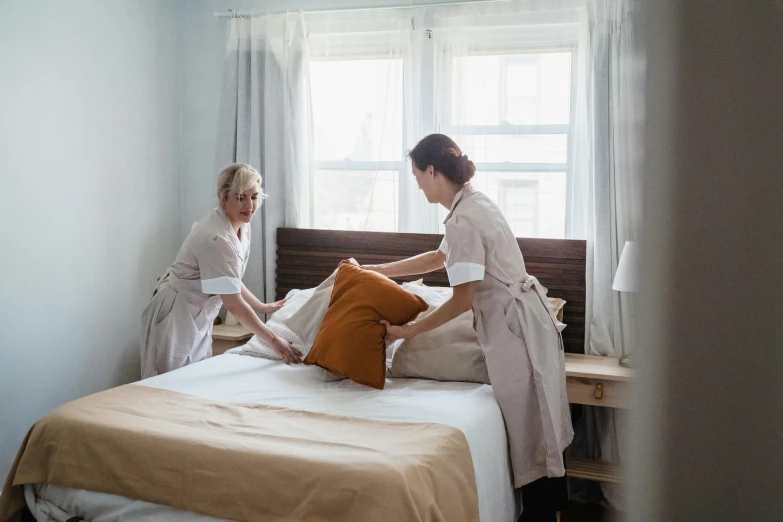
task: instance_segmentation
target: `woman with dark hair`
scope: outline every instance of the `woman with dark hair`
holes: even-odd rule
[[[445,266],[454,296],[422,321],[396,326],[383,322],[390,337],[409,338],[439,326],[472,308],[475,316],[475,327],[485,358],[494,393],[503,414],[509,442],[515,487],[522,487],[524,520],[553,521],[567,498],[564,476],[563,450],[572,442],[573,434],[566,392],[563,345],[560,332],[565,326],[557,320],[540,283],[526,272],[524,260],[515,237],[500,210],[488,197],[472,188],[469,182],[475,173],[475,166],[449,137],[437,133],[423,138],[409,154],[417,183],[430,203],[438,203],[450,210],[445,222],[445,236],[438,250],[388,264],[364,266],[390,277],[427,273]]]

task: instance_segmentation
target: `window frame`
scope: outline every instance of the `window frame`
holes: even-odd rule
[[[469,55],[487,56],[537,54],[552,52],[570,52],[570,91],[569,124],[520,125],[502,122],[498,125],[451,125],[451,99],[443,99],[439,104],[435,98],[436,93],[450,93],[451,78],[438,79],[435,74],[426,73],[426,67],[435,67],[438,32],[427,29],[417,29],[425,34],[422,50],[423,54],[420,64],[418,92],[421,98],[423,134],[438,132],[450,135],[496,135],[553,134],[566,136],[566,161],[561,163],[497,162],[476,162],[476,170],[486,172],[566,172],[566,193],[564,238],[571,237],[571,224],[573,212],[571,203],[574,184],[574,149],[578,63],[578,43],[575,38],[561,45],[523,43],[518,41],[501,42]],[[402,141],[403,146],[399,160],[377,161],[357,161],[346,158],[341,160],[319,160],[313,157],[312,168],[314,176],[320,170],[367,172],[394,171],[398,172],[396,216],[394,230],[398,232],[405,227],[408,203],[405,197],[410,180],[407,153],[406,118],[408,100],[403,86]],[[403,83],[410,68],[406,61],[407,57],[393,57],[377,47],[363,50],[350,46],[342,48],[344,53],[327,57],[315,57],[312,61],[391,59],[402,59]],[[440,125],[436,120],[435,103],[444,110]],[[314,202],[311,202],[313,224],[315,219]],[[434,107],[426,108],[427,102],[432,102]],[[448,76],[453,71],[448,67]],[[315,196],[311,190],[311,200]]]
[[[537,189],[539,184],[539,180],[499,180],[499,183],[502,188],[501,193],[501,206],[506,206],[505,196],[512,187],[525,188],[535,187]],[[538,222],[540,207],[540,197],[537,190],[534,193],[535,195],[533,208],[534,212],[534,223],[537,224]],[[509,216],[505,216],[510,220],[513,219]]]
[[[440,132],[449,135],[514,135],[535,134],[540,135],[553,134],[566,136],[566,161],[562,163],[500,162],[475,162],[477,171],[488,172],[531,172],[540,173],[551,172],[566,173],[566,208],[564,237],[571,237],[571,220],[572,212],[570,195],[574,186],[574,147],[576,112],[576,100],[578,65],[578,49],[577,42],[560,46],[545,45],[539,46],[529,44],[513,43],[494,47],[478,52],[471,53],[467,56],[495,56],[570,52],[570,61],[569,124],[557,124],[517,125],[504,121],[497,125],[459,125],[449,124],[452,120],[451,109],[451,98],[443,101],[444,112],[443,123],[440,128]],[[441,92],[448,94],[452,83],[450,66],[448,72],[449,77],[442,80]],[[501,83],[502,89],[506,87]]]
[[[317,175],[317,170],[376,173],[382,171],[390,171],[397,172],[397,181],[396,190],[397,204],[394,211],[395,218],[394,227],[394,232],[399,232],[400,226],[400,218],[403,207],[403,183],[401,179],[406,170],[406,163],[405,159],[395,160],[361,161],[344,158],[340,160],[319,160],[314,155],[311,164],[312,175]],[[341,47],[344,52],[340,54],[331,54],[327,56],[321,56],[311,57],[310,62],[381,60],[402,60],[402,75],[403,86],[406,66],[404,57],[390,56],[388,52],[384,52],[377,47],[364,48],[355,43]],[[401,158],[405,156],[405,98],[403,95],[403,108],[401,116],[402,141]],[[311,226],[315,226],[315,197],[314,190],[310,190]]]

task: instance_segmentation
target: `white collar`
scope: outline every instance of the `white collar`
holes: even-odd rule
[[[450,219],[457,205],[461,200],[466,193],[470,193],[472,190],[472,185],[468,182],[463,185],[463,187],[455,195],[451,204],[450,210],[444,221],[444,224]]]

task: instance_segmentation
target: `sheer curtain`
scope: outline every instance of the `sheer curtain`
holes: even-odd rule
[[[570,196],[573,208],[571,229],[576,237],[582,237],[588,240],[587,290],[588,312],[586,352],[596,355],[620,355],[634,349],[623,345],[633,336],[624,339],[621,331],[632,331],[631,296],[612,291],[612,283],[624,243],[637,239],[641,218],[640,186],[641,180],[641,137],[643,98],[644,57],[636,43],[631,13],[631,4],[626,0],[597,0],[581,14],[575,152],[575,184]]]
[[[224,83],[220,110],[216,158],[218,170],[230,162],[245,162],[259,168],[263,177],[264,190],[268,195],[252,225],[251,257],[256,261],[249,263],[244,280],[247,287],[256,295],[270,301],[274,299],[276,229],[281,226],[310,226],[312,210],[311,183],[312,125],[310,103],[308,57],[304,19],[301,14],[281,14],[250,18],[235,18],[230,21],[224,66]]]
[[[505,4],[451,7],[439,10],[435,16],[436,68],[436,113],[440,132],[451,136],[477,165],[477,173],[472,184],[497,202],[518,237],[572,237],[566,226],[568,188],[573,175],[570,161],[574,114],[573,110],[575,57],[578,40],[578,2],[517,2]]]
[[[587,258],[586,354],[614,356],[633,351],[633,296],[612,291],[612,283],[624,243],[637,239],[641,220],[641,140],[643,97],[644,57],[635,35],[632,12],[639,7],[628,0],[595,0],[580,14],[579,63],[577,89],[574,190],[570,194],[574,235],[587,238]],[[587,407],[585,411],[584,440],[574,442],[590,458],[617,462],[622,458],[627,420],[622,411]],[[622,505],[619,487],[602,483],[603,495],[615,506]]]
[[[422,31],[422,11],[415,9],[321,13],[307,15],[312,85],[315,143],[314,193],[320,196],[315,200],[313,224],[316,228],[337,228],[353,230],[432,231],[437,217],[418,190],[404,155],[423,135],[420,89]]]

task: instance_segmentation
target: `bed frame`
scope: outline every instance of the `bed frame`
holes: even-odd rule
[[[375,264],[393,261],[437,249],[443,236],[438,234],[422,234],[342,231],[307,229],[279,228],[277,232],[277,256],[276,289],[277,298],[281,299],[292,289],[312,288],[318,285],[333,272],[341,260],[353,257],[361,264]],[[563,322],[568,325],[563,332],[565,351],[572,353],[584,353],[585,323],[585,286],[586,242],[582,240],[540,239],[519,238],[518,242],[524,257],[527,271],[536,277],[549,290],[548,295],[566,300]],[[432,286],[448,286],[446,271],[442,269],[423,276],[425,283]],[[398,282],[415,280],[420,277],[410,277],[395,278]]]

